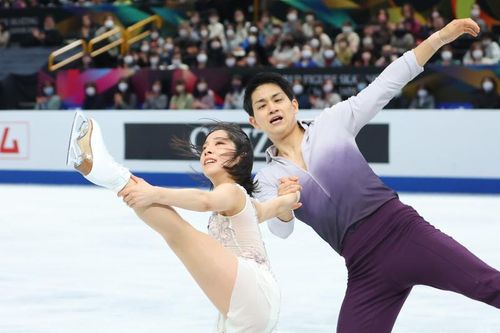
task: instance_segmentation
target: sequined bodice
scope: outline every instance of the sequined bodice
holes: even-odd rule
[[[245,206],[242,211],[235,215],[230,217],[224,216],[214,212],[209,219],[208,228],[209,235],[220,242],[223,246],[231,251],[236,255],[240,257],[252,260],[269,268],[269,262],[263,241],[260,229],[256,210],[250,198],[245,191],[246,199]]]

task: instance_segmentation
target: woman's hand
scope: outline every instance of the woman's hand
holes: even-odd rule
[[[124,189],[118,193],[118,196],[123,198],[123,200],[129,207],[134,208],[141,208],[149,206],[156,202],[158,197],[159,188],[151,185],[141,178],[132,175],[131,178],[136,183],[132,183]]]

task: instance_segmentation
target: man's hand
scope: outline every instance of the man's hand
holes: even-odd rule
[[[299,192],[303,189],[299,183],[299,178],[295,176],[291,176],[289,177],[284,177],[280,178],[280,182],[278,190],[278,196],[282,196],[288,194],[298,192]]]
[[[443,28],[439,32],[439,36],[445,44],[451,43],[463,34],[468,34],[474,36],[472,37],[477,37],[480,31],[480,28],[477,23],[473,20],[469,18],[463,19],[455,19],[449,23]]]

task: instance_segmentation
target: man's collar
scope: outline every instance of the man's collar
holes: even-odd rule
[[[273,144],[267,148],[265,153],[266,157],[266,164],[270,163],[271,161],[277,157],[278,150],[277,149],[275,145]],[[311,124],[312,124],[313,120],[298,120],[297,122],[300,127],[305,130],[306,132]]]

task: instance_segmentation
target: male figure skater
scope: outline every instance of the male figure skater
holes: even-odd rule
[[[390,332],[401,308],[414,285],[421,284],[455,292],[500,308],[500,272],[484,263],[461,245],[423,220],[414,209],[400,202],[396,193],[385,185],[371,169],[356,146],[355,137],[363,126],[379,112],[403,86],[423,71],[423,66],[439,48],[466,33],[476,37],[480,31],[478,26],[472,19],[456,19],[388,66],[377,79],[357,95],[326,109],[312,121],[297,121],[298,103],[288,82],[277,73],[259,73],[247,85],[244,100],[245,111],[250,115],[249,121],[256,128],[263,130],[274,144],[267,150],[267,165],[256,175],[262,190],[257,195],[261,201],[302,189],[302,207],[294,212],[299,219],[312,227],[331,247],[345,258],[348,271],[348,285],[338,320],[337,331],[341,333]],[[291,211],[269,222],[270,231],[284,238],[292,232],[294,215]]]

